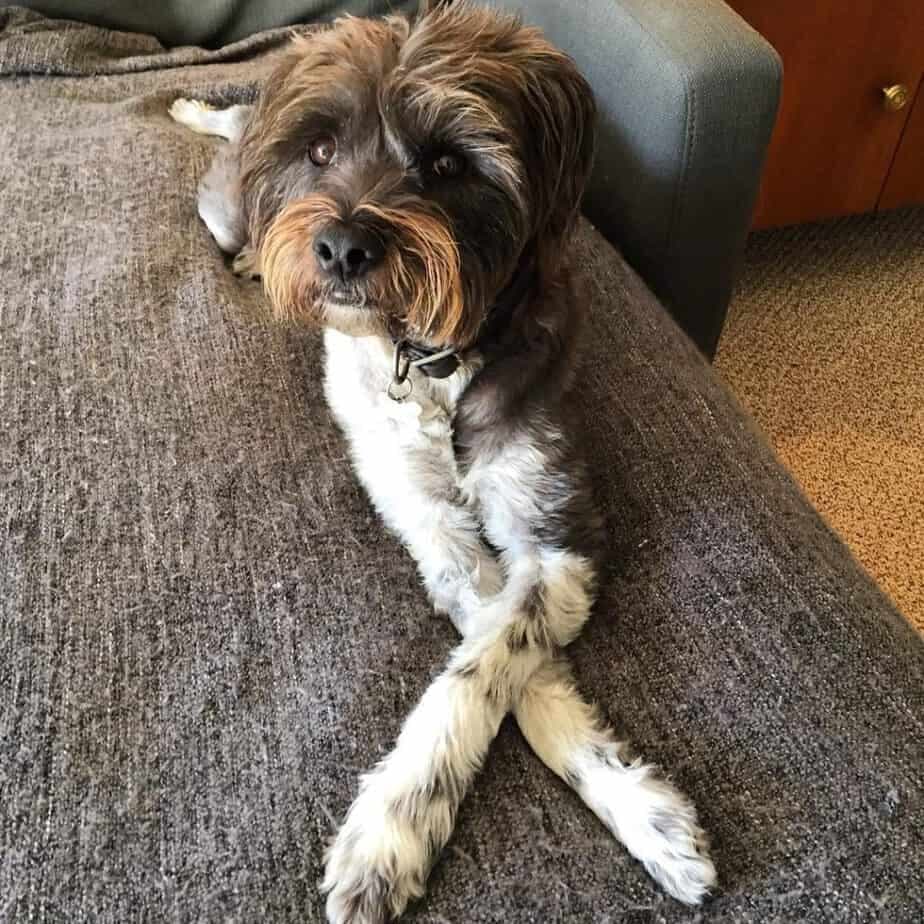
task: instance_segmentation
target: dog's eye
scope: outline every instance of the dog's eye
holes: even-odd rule
[[[466,166],[464,158],[457,154],[453,153],[444,152],[433,159],[431,166],[432,172],[437,176],[443,178],[451,178],[460,176],[464,171]]]
[[[309,149],[309,156],[312,162],[317,166],[326,166],[331,162],[336,152],[336,141],[331,135],[323,135],[314,139],[311,143]]]

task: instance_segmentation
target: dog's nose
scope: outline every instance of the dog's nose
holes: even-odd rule
[[[319,267],[326,274],[345,281],[361,277],[381,261],[384,255],[384,248],[376,236],[369,232],[355,226],[338,224],[329,226],[321,231],[316,238],[314,248]]]

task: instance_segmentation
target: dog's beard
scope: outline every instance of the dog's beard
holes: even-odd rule
[[[339,285],[319,273],[313,247],[315,236],[323,227],[339,219],[340,212],[336,202],[327,196],[316,195],[293,202],[286,206],[272,222],[260,244],[259,257],[264,287],[277,318],[304,324],[317,324],[333,326],[355,336],[372,335],[382,332],[382,318],[371,302],[368,286],[360,287],[350,284]]]
[[[330,326],[353,336],[388,335],[441,345],[466,346],[473,340],[484,313],[466,304],[457,244],[445,217],[435,208],[413,199],[398,206],[365,201],[358,204],[349,220],[363,224],[387,242],[387,256],[382,266],[357,280],[339,282],[321,274],[313,250],[315,237],[325,226],[342,221],[342,211],[336,200],[323,194],[314,194],[287,204],[272,221],[260,244],[260,262],[265,288],[278,318],[309,324]]]

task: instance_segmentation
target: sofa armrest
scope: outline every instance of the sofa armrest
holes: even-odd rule
[[[540,26],[552,41],[571,55],[594,89],[600,114],[596,165],[585,201],[585,213],[611,241],[617,244],[682,326],[711,358],[717,345],[750,222],[765,155],[777,109],[781,80],[781,62],[774,49],[721,0],[546,0],[495,0],[495,5],[520,12],[526,22]]]

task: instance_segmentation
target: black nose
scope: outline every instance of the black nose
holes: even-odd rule
[[[361,277],[381,261],[384,255],[384,248],[376,236],[369,232],[355,226],[336,224],[323,229],[315,239],[314,249],[320,269],[326,274],[345,281]]]

